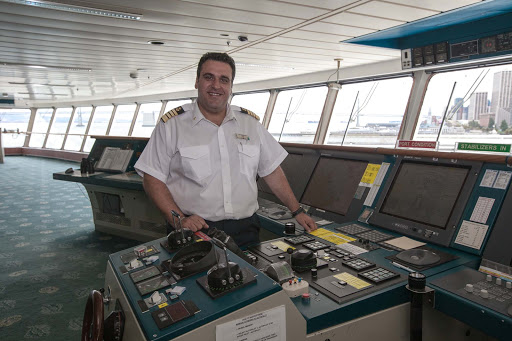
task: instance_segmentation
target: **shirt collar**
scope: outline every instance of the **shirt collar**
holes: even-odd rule
[[[192,126],[194,126],[202,120],[206,120],[206,119],[200,110],[197,104],[197,102],[194,102],[193,112],[192,119]],[[226,116],[224,119],[223,123],[228,121],[233,120],[237,123],[238,123],[237,119],[233,112],[230,105],[228,103],[226,112]]]

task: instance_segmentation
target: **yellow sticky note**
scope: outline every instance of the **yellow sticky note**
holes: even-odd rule
[[[379,164],[368,164],[364,174],[361,180],[362,183],[373,184],[380,168],[382,166]]]
[[[318,237],[337,245],[343,244],[354,240],[356,240],[355,239],[341,234],[333,233],[329,235],[325,235],[321,237]]]
[[[321,237],[323,235],[332,234],[333,232],[323,228],[318,228],[318,229],[311,232],[309,234],[319,237]]]
[[[332,277],[334,277],[345,282],[349,285],[357,289],[362,289],[371,286],[371,284],[352,275],[346,272],[343,272]]]
[[[286,252],[289,249],[287,248],[291,248],[295,250],[295,248],[281,241],[274,241],[276,242],[272,242],[271,244],[278,247],[281,250]]]

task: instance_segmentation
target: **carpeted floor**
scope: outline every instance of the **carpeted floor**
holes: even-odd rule
[[[10,156],[5,158],[5,163],[0,165],[0,341],[29,340],[80,340],[82,318],[87,297],[90,291],[104,287],[104,274],[109,254],[137,245],[138,242],[95,232],[90,204],[84,188],[79,184],[55,180],[51,177],[54,172],[61,172],[70,167],[78,168],[79,164],[58,160],[21,156]]]

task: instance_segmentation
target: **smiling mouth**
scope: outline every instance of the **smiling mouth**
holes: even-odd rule
[[[209,92],[207,93],[211,96],[222,96],[222,94],[214,92]]]

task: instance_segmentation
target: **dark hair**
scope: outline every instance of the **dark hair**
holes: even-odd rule
[[[211,60],[226,63],[231,67],[232,71],[232,82],[234,81],[236,70],[235,62],[232,57],[225,53],[212,52],[208,52],[203,55],[200,60],[198,64],[197,71],[197,78],[199,79],[202,66],[206,61]]]

